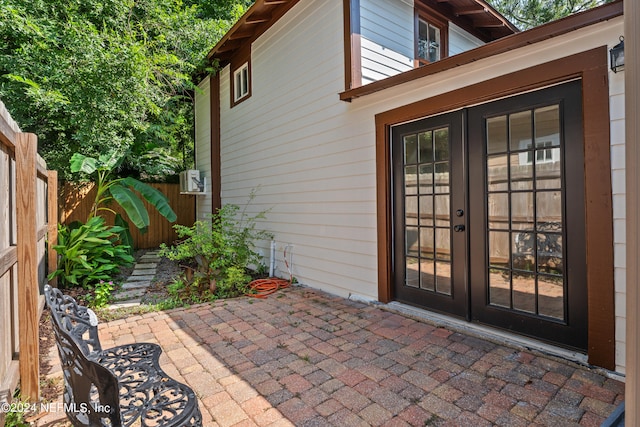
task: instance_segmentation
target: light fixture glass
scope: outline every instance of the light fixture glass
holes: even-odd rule
[[[619,37],[620,42],[612,48],[610,50],[610,64],[611,70],[616,73],[624,70],[624,62],[625,64],[624,55],[624,36]]]

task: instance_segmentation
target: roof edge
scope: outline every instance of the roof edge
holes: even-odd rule
[[[565,34],[569,32],[615,18],[623,15],[623,0],[616,0],[610,3],[556,20],[528,30],[510,35],[465,52],[445,58],[439,61],[352,89],[339,93],[340,100],[349,102],[354,99],[421,78],[435,74],[515,49],[523,47]]]

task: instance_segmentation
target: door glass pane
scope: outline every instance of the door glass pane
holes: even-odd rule
[[[430,163],[434,161],[433,154],[433,134],[432,130],[427,132],[423,132],[418,134],[419,148],[419,163]]]
[[[512,233],[513,238],[512,255],[513,269],[531,271],[535,271],[535,251],[534,246],[536,242],[534,233],[518,232],[520,233]]]
[[[486,120],[487,132],[487,154],[499,153],[503,153],[507,151],[507,116],[501,116],[488,119]]]
[[[417,166],[406,166],[405,169],[404,184],[405,182],[405,195],[413,195],[417,194]]]
[[[488,190],[491,191],[504,191],[508,190],[508,154],[502,154],[500,155],[490,156],[487,161]]]
[[[513,308],[519,310],[534,313],[536,312],[536,289],[535,276],[534,274],[520,273],[514,273],[513,278]]]
[[[411,227],[407,226],[405,231],[406,251],[407,256],[412,256],[416,257],[419,256],[420,248],[419,249],[418,231],[418,227]]]
[[[405,282],[406,286],[414,287],[418,287],[419,281],[419,262],[417,258],[410,257],[406,257]]]
[[[511,151],[525,150],[531,147],[532,139],[532,131],[531,110],[509,115],[509,136]]]
[[[423,260],[420,265],[420,272],[421,270],[420,279],[420,288],[433,291],[435,290],[435,284],[436,280],[435,273],[435,262],[432,260]]]
[[[512,191],[531,190],[533,189],[533,171],[534,165],[529,159],[529,155],[531,155],[532,151],[527,152],[522,152],[510,155],[510,160],[511,161],[510,170],[511,176],[510,187]]]
[[[428,227],[422,227],[420,231],[421,247],[421,256],[428,259],[432,259],[435,257],[434,238],[434,232],[433,228]]]
[[[429,195],[427,196],[420,196],[420,204],[419,208],[420,214],[420,226],[433,226],[434,224],[433,196]]]
[[[428,164],[426,165],[420,165],[419,170],[420,176],[419,174],[420,192],[422,194],[431,194],[434,192],[433,185],[434,184],[433,177],[433,164]]]
[[[488,195],[488,223],[489,229],[509,229],[509,193],[492,193]]]
[[[436,195],[435,198],[435,208],[436,220],[435,224],[440,227],[450,227],[450,216],[449,195]]]
[[[413,135],[408,135],[403,138],[404,144],[404,164],[413,164],[417,163],[417,139],[415,134]]]
[[[503,268],[509,268],[510,258],[510,241],[509,232],[503,232],[491,231],[489,234],[489,262],[491,266]]]
[[[537,236],[538,240],[537,245],[537,261],[538,271],[542,273],[547,273],[562,276],[564,271],[563,262],[563,248],[562,235],[555,233],[538,233]]]
[[[409,197],[405,197],[405,223],[407,226],[418,225],[418,208],[417,204],[418,198],[414,196]]]
[[[450,228],[445,228],[447,229],[436,228],[435,232],[436,242],[436,258],[442,260],[450,260],[451,258]]]
[[[562,206],[561,191],[541,191],[536,194],[536,211],[537,229],[540,231],[553,231],[562,232]]]
[[[511,303],[510,272],[506,270],[491,269],[489,276],[489,300],[490,304],[502,307],[511,308]]]
[[[436,261],[436,292],[444,294],[451,295],[451,264],[448,262]]]
[[[560,148],[545,148],[536,152],[536,161],[535,165],[536,173],[536,186],[538,190],[549,189],[561,189],[561,173]]]
[[[529,230],[533,231],[534,227],[534,217],[533,192],[522,192],[520,193],[511,193],[511,228],[515,230]]]
[[[449,193],[450,189],[449,182],[450,177],[449,170],[449,165],[448,161],[443,163],[435,163],[435,193]]]
[[[562,277],[541,275],[538,278],[538,296],[539,314],[561,320],[565,319],[564,308],[564,285]]]
[[[449,160],[449,130],[450,129],[446,128],[434,130],[434,132],[435,161],[445,161]]]
[[[547,146],[546,142],[550,146],[556,147],[560,146],[560,123],[559,104],[536,109],[534,114],[535,126],[535,134],[536,146]]]

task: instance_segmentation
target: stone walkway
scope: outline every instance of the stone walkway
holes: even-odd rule
[[[148,251],[137,261],[131,274],[120,290],[112,295],[114,303],[109,306],[110,309],[115,309],[140,305],[141,299],[145,294],[155,276],[158,263],[160,259],[158,256],[158,251]]]
[[[205,426],[493,426],[599,426],[624,398],[624,384],[599,371],[522,348],[503,345],[395,313],[382,307],[348,300],[304,287],[292,287],[263,299],[239,298],[185,308],[134,316],[100,325],[100,336],[104,347],[138,341],[157,342],[163,347],[161,365],[168,374],[190,385],[197,392]],[[57,426],[64,418],[64,413],[55,413],[42,420],[40,426]]]

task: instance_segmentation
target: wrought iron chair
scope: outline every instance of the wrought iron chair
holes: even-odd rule
[[[202,419],[195,394],[191,388],[169,377],[160,367],[159,359],[162,349],[155,343],[134,343],[103,350],[98,337],[97,318],[91,310],[76,303],[75,299],[65,295],[59,290],[46,285],[45,290],[46,303],[50,309],[53,326],[65,381],[64,400],[65,410],[70,421],[76,426],[176,426],[202,426]]]

